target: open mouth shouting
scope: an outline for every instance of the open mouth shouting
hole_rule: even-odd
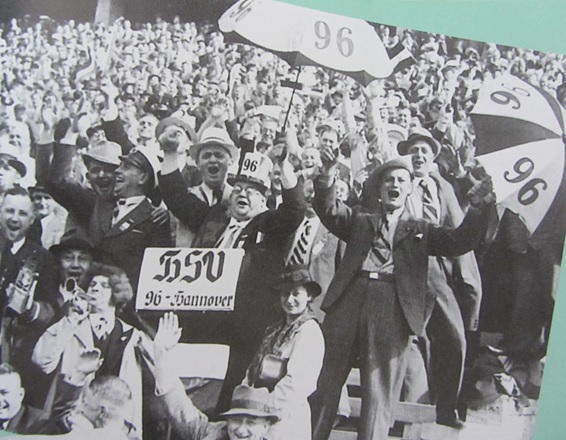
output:
[[[217,178],[220,171],[220,167],[217,165],[209,165],[207,168],[207,172],[211,178]]]

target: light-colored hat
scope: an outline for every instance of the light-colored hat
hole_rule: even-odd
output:
[[[389,124],[385,124],[385,129],[388,137],[390,141],[392,141],[396,144],[407,139],[407,130],[403,127],[397,124],[391,124],[387,123]]]
[[[120,145],[114,142],[103,140],[88,150],[87,152],[83,153],[83,159],[92,159],[103,163],[118,166],[121,164],[120,157],[121,153],[122,153]]]
[[[228,177],[227,182],[232,185],[238,182],[249,182],[258,185],[263,193],[271,186],[270,176],[273,166],[272,161],[266,156],[258,152],[248,153],[245,154],[243,161],[240,164],[239,170],[237,175]]]
[[[221,414],[222,417],[245,415],[270,419],[275,422],[281,420],[273,398],[270,394],[268,388],[253,388],[244,384],[236,387],[233,392],[231,403],[231,409]]]
[[[150,148],[134,148],[125,156],[120,156],[121,161],[129,162],[130,163],[141,170],[150,174],[152,179],[151,184],[151,188],[155,187],[157,183],[157,174],[161,168],[160,162],[158,157]]]
[[[401,141],[397,146],[398,153],[403,156],[409,154],[409,148],[417,142],[420,141],[424,141],[428,143],[433,151],[435,157],[439,154],[440,150],[440,146],[429,131],[421,127],[413,127],[409,132],[408,137],[406,141]]]
[[[9,165],[13,168],[23,177],[26,175],[27,170],[25,164],[18,160],[17,158],[20,154],[19,148],[7,142],[2,142],[0,145],[0,157],[7,161]]]
[[[209,127],[203,131],[200,142],[192,145],[189,149],[189,154],[194,161],[197,161],[200,150],[205,147],[211,145],[219,145],[225,148],[230,155],[233,161],[237,161],[239,156],[239,150],[234,144],[226,130],[216,127]]]

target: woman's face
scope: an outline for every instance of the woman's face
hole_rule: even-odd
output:
[[[312,298],[304,286],[301,285],[293,288],[290,292],[282,291],[280,295],[280,300],[282,308],[288,317],[295,317],[299,316],[305,312],[312,300]]]
[[[112,289],[108,277],[100,275],[96,275],[92,280],[88,288],[87,293],[91,307],[99,308],[100,307],[104,307],[110,304],[110,302],[112,295]]]

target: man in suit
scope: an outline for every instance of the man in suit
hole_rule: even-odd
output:
[[[269,159],[259,153],[249,153],[243,158],[241,172],[229,181],[233,188],[228,204],[217,204],[211,207],[186,189],[176,163],[177,134],[173,131],[165,131],[160,140],[164,154],[160,184],[165,203],[176,217],[197,232],[192,247],[244,248],[245,252],[236,289],[234,311],[226,317],[228,327],[220,331],[220,335],[231,347],[228,369],[217,410],[226,410],[229,406],[231,393],[234,387],[242,381],[246,370],[261,341],[265,328],[277,318],[279,312],[277,305],[269,293],[273,282],[284,266],[283,250],[285,242],[296,229],[304,216],[304,199],[302,185],[298,182],[291,164],[286,159],[275,165],[281,168],[281,179],[283,190],[283,202],[277,210],[268,210],[266,202],[266,192],[270,184],[269,175],[272,165]],[[197,325],[188,332],[198,334],[207,342],[212,342],[210,338],[214,327],[203,323],[205,331]],[[221,320],[219,312],[214,312],[214,318],[209,312],[204,319],[208,321]],[[191,316],[190,322],[195,322]]]
[[[478,330],[479,314],[481,299],[481,279],[474,253],[470,252],[452,259],[432,256],[429,261],[428,288],[436,300],[427,328],[427,333],[431,343],[430,378],[432,396],[436,404],[438,423],[454,427],[463,426],[456,413],[459,393],[462,381],[466,351],[466,330],[473,332]],[[437,225],[454,227],[460,224],[464,215],[451,185],[434,170],[434,160],[440,151],[440,145],[426,129],[414,127],[409,134],[408,139],[397,144],[400,155],[410,155],[415,178],[413,189],[407,200],[407,208],[414,217],[428,220]]]
[[[23,400],[25,395],[25,391],[21,383],[21,379],[19,373],[9,363],[2,363],[0,366],[0,430],[20,434],[39,434],[48,420],[48,414],[42,411],[23,404]]]
[[[351,209],[337,199],[332,185],[335,173],[336,156],[332,150],[323,150],[323,175],[316,180],[315,210],[329,230],[347,243],[344,257],[329,287],[322,307],[326,314],[323,327],[326,345],[325,358],[317,389],[312,398],[314,440],[328,439],[336,412],[341,388],[346,379],[354,361],[358,359],[361,375],[362,399],[361,419],[358,440],[386,440],[392,420],[392,412],[399,398],[405,370],[405,357],[411,334],[422,335],[434,300],[426,288],[429,255],[460,255],[474,248],[483,236],[487,211],[484,205],[493,199],[489,178],[485,178],[470,190],[473,206],[458,229],[439,227],[411,216],[405,208],[406,200],[412,189],[412,170],[408,163],[400,159],[391,160],[375,170],[377,184],[374,191],[380,201],[379,212],[370,214]]]
[[[223,202],[227,203],[233,187],[227,183],[228,168],[238,161],[239,151],[230,138],[225,130],[215,127],[209,127],[202,132],[200,142],[194,144],[189,147],[188,152],[191,158],[196,164],[199,173],[202,178],[202,183],[197,186],[188,188],[190,192],[210,206]],[[178,223],[176,239],[176,245],[180,247],[190,247],[196,231],[190,229],[182,222]],[[171,127],[170,130],[176,130],[181,137],[186,123],[176,118],[166,118],[173,121],[167,124],[160,123],[156,131],[158,139],[167,127]]]
[[[145,151],[134,149],[126,156],[121,156],[121,162],[115,173],[115,183],[114,190],[118,200],[103,200],[91,214],[88,232],[93,241],[101,262],[122,268],[126,273],[133,287],[137,287],[144,252],[147,247],[167,247],[172,245],[169,223],[157,224],[152,221],[153,206],[148,196],[156,186],[159,163],[157,156]]]
[[[1,333],[2,361],[11,363],[20,372],[25,387],[32,384],[38,392],[27,397],[39,399],[33,402],[38,406],[42,405],[40,387],[41,381],[36,379],[36,371],[29,365],[34,344],[45,329],[50,325],[60,306],[57,292],[59,281],[59,272],[56,260],[48,251],[28,238],[28,232],[35,219],[33,203],[28,192],[17,185],[5,193],[0,206],[0,233],[4,241],[4,247],[1,255],[0,270],[0,308],[2,315],[2,329]]]
[[[303,264],[308,266],[311,277],[322,287],[322,294],[315,298],[311,305],[321,323],[325,314],[319,309],[328,287],[334,275],[336,267],[340,259],[338,244],[338,238],[329,232],[327,228],[321,223],[312,206],[312,200],[314,196],[314,182],[309,179],[303,183],[306,207],[305,216],[296,231],[290,238],[285,249],[285,266]]]

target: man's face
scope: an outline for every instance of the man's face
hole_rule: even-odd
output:
[[[277,129],[278,125],[276,121],[272,120],[264,120],[261,125],[261,140],[269,145],[273,145],[273,142],[277,133]]]
[[[147,179],[147,174],[143,171],[129,162],[129,161],[124,160],[115,172],[115,183],[114,187],[116,195],[119,197],[128,197],[140,195],[143,191],[143,187],[144,183]]]
[[[87,178],[93,189],[98,195],[109,195],[113,194],[114,190],[116,171],[116,166],[97,161],[98,160],[90,160],[87,173]]]
[[[412,163],[415,176],[419,177],[423,177],[427,176],[434,161],[434,153],[429,143],[424,141],[418,141],[409,147],[408,152],[411,156]]]
[[[302,166],[305,168],[312,168],[320,164],[320,155],[319,151],[315,148],[307,148],[309,149],[305,149],[302,155]]]
[[[28,230],[35,218],[33,204],[29,197],[21,195],[6,195],[0,207],[0,230],[5,239],[11,242],[15,242],[24,238]]]
[[[38,191],[33,193],[32,198],[36,213],[40,218],[44,218],[53,212],[56,203],[51,196],[47,193]]]
[[[264,211],[266,207],[266,198],[257,188],[255,184],[247,182],[239,182],[234,185],[230,198],[230,210],[232,215],[239,221],[249,220]]]
[[[411,121],[411,111],[408,109],[403,109],[398,111],[397,123],[401,126],[408,129]]]
[[[385,171],[385,172],[381,179],[379,191],[381,202],[386,211],[392,211],[400,208],[404,206],[407,197],[412,190],[411,175],[406,169],[400,168],[395,168]]]
[[[21,385],[20,377],[16,374],[2,374],[0,377],[0,420],[3,421],[9,420],[13,418],[21,408],[24,395],[24,390]]]
[[[197,160],[197,166],[205,184],[212,189],[219,189],[224,185],[228,169],[232,161],[231,156],[225,148],[219,145],[210,145],[202,148],[199,152]]]
[[[89,137],[88,141],[91,146],[96,145],[101,142],[106,140],[106,136],[104,130],[100,129],[98,129]]]
[[[78,282],[81,282],[88,269],[91,267],[92,261],[92,255],[88,251],[76,249],[69,249],[61,252],[59,259],[62,275],[62,279],[67,280],[65,279],[72,278]]]
[[[21,176],[18,171],[10,165],[5,159],[0,157],[0,193],[3,193],[9,189],[13,188],[15,184],[19,182],[21,178]]]
[[[335,182],[334,186],[336,194],[337,199],[345,202],[348,199],[349,195],[349,189],[348,184],[344,181],[339,179]]]
[[[155,134],[155,129],[158,122],[157,118],[151,115],[146,115],[140,119],[139,123],[138,134],[141,139],[149,140],[154,138]]]
[[[319,138],[320,146],[321,149],[330,148],[334,150],[337,147],[338,143],[338,135],[335,131],[331,130],[322,133]]]
[[[241,415],[243,416],[232,416],[227,419],[227,427],[229,438],[231,440],[247,439],[252,440],[260,440],[264,438],[269,430],[270,426],[270,422],[266,418]]]

